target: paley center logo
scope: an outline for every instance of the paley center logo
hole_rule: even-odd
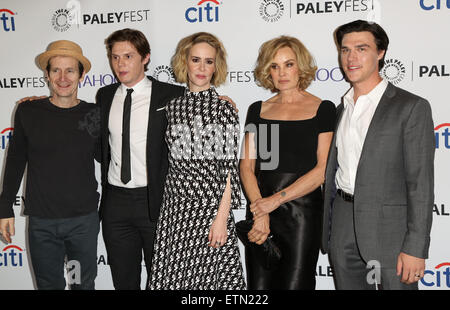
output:
[[[450,9],[450,0],[421,0],[419,1],[420,7],[424,10],[429,11],[433,10]]]
[[[47,86],[46,82],[45,77],[8,77],[10,78],[6,78],[0,79],[0,89],[7,89],[28,88],[41,88]]]
[[[10,245],[3,248],[3,249],[0,253],[0,267],[22,267],[23,265],[23,249],[16,245]]]
[[[192,23],[201,22],[219,22],[219,7],[221,3],[216,0],[202,0],[198,2],[196,6],[190,7],[185,11],[185,18],[188,22]]]
[[[275,22],[279,21],[284,14],[285,8],[285,7],[284,3],[280,0],[262,0],[260,5],[259,8],[259,13],[262,18],[267,22]]]
[[[117,23],[123,23],[147,21],[149,17],[149,9],[132,10],[116,12],[97,13],[89,14],[90,13],[82,14],[81,11],[81,5],[79,0],[69,0],[66,5],[66,8],[57,9],[52,16],[51,22],[54,29],[59,32],[64,32],[71,28],[72,25],[77,25],[78,29],[82,23],[82,25],[106,24]]]
[[[295,8],[296,14],[300,15],[301,14],[305,15],[310,14],[338,13],[355,12],[368,12],[374,10],[374,0],[342,0],[340,1],[298,1]]]
[[[446,149],[450,149],[450,138],[449,140],[450,133],[449,131],[450,123],[442,123],[434,128],[435,132],[436,145],[436,149],[444,148]]]
[[[404,65],[400,60],[396,59],[386,59],[383,67],[380,72],[382,77],[388,81],[395,85],[399,84],[405,77],[406,75],[406,69]]]
[[[160,65],[155,68],[155,69],[152,76],[159,81],[170,83],[172,84],[175,83],[175,76],[173,70],[170,66],[166,65]]]
[[[7,146],[10,139],[11,139],[12,135],[13,128],[11,126],[10,128],[6,128],[1,131],[0,134],[1,139],[0,142],[0,148],[1,150],[5,150]]]
[[[54,30],[60,32],[64,32],[68,30],[74,22],[75,19],[74,19],[73,15],[69,9],[63,8],[55,11],[51,19],[52,26]]]
[[[90,24],[106,24],[128,22],[135,22],[148,21],[150,9],[142,9],[140,10],[134,10],[117,12],[113,12],[89,14],[82,14],[83,25]]]
[[[424,286],[431,287],[445,287],[450,288],[450,262],[444,262],[440,264],[439,264],[434,267],[434,270],[425,270],[424,272],[424,276],[421,280],[421,282]]]
[[[3,27],[3,31],[7,32],[11,31],[15,31],[15,21],[14,16],[17,15],[10,10],[8,9],[0,9],[0,19]]]
[[[418,69],[419,78],[438,78],[442,77],[446,78],[450,77],[450,71],[445,64],[443,65],[438,65],[434,64],[432,65],[419,65],[419,71]]]

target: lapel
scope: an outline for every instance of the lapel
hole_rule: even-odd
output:
[[[157,120],[160,119],[158,113],[162,113],[163,116],[166,111],[156,111],[160,107],[163,95],[164,95],[157,80],[149,76],[148,75],[148,79],[152,82],[152,87],[150,100],[149,111],[148,127],[147,134],[147,141],[149,139],[156,128],[161,123]],[[147,149],[149,153],[149,143],[147,143]]]
[[[147,140],[146,146],[147,174],[152,167],[153,160],[152,159],[152,147],[155,151],[162,147],[161,142],[165,139],[166,121],[165,110],[157,111],[159,108],[163,107],[166,102],[162,99],[167,95],[159,81],[149,76],[148,77],[151,82],[152,80],[152,88],[150,100],[149,115],[148,119]]]
[[[337,111],[337,115],[335,129],[335,134],[333,135],[332,144],[333,147],[336,148],[336,134],[341,120],[343,115],[344,108],[344,104],[342,103],[338,106]]]
[[[103,130],[104,134],[109,135],[109,116],[112,103],[114,96],[117,90],[120,85],[120,83],[116,83],[118,84],[113,84],[110,90],[106,92],[105,93],[104,97],[102,100],[101,104],[103,108],[103,121],[104,119],[103,125],[104,123]],[[105,139],[108,140],[110,139]]]
[[[344,106],[342,102],[337,108],[336,116],[336,120],[335,131],[333,135],[328,158],[327,171],[326,173],[327,179],[333,179],[334,181],[334,174],[337,168],[337,152],[336,143],[337,131],[343,114]]]
[[[109,132],[109,116],[112,103],[115,94],[117,90],[121,83],[116,83],[101,89],[98,91],[96,101],[100,106],[101,116],[100,114],[101,122],[101,136],[102,160],[101,167],[102,171],[101,176],[103,185],[107,184],[107,177],[110,160]]]
[[[376,109],[370,124],[366,135],[357,169],[355,184],[355,188],[357,183],[358,177],[358,173],[361,167],[365,164],[367,155],[370,151],[371,147],[378,144],[377,137],[379,136],[378,134],[382,127],[384,117],[389,113],[389,109],[392,103],[391,99],[395,96],[396,92],[395,87],[389,82],[388,85]]]
[[[156,110],[161,107],[161,100],[164,96],[165,95],[160,86],[161,86],[159,81],[150,76],[146,76],[152,83],[152,90],[151,94],[149,111],[149,115],[153,115]]]

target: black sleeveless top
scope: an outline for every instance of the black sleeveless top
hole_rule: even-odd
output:
[[[317,164],[317,157],[318,135],[323,132],[331,132],[335,130],[336,114],[336,106],[330,101],[326,100],[321,102],[316,114],[313,118],[302,120],[273,120],[261,118],[260,116],[262,101],[258,101],[252,104],[248,109],[245,125],[245,133],[250,132],[255,134],[255,146],[257,150],[255,172],[256,176],[260,170],[266,170],[287,173],[295,173],[300,176],[305,174],[311,170]]]

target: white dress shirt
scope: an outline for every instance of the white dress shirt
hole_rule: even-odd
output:
[[[343,114],[340,121],[336,135],[336,139],[338,167],[336,174],[336,182],[337,188],[345,192],[353,195],[354,191],[357,169],[365,139],[368,129],[378,104],[388,85],[388,81],[382,80],[375,88],[366,95],[361,96],[354,103],[354,90],[352,87],[343,98],[344,107]]]
[[[131,180],[126,184],[122,184],[121,178],[122,131],[123,113],[124,102],[127,92],[128,87],[122,84],[118,88],[112,102],[109,118],[109,141],[111,152],[111,158],[108,175],[108,182],[112,185],[120,187],[131,188],[143,187],[147,186],[147,173],[146,154],[147,134],[150,102],[152,87],[151,81],[146,77],[133,87],[130,121],[130,151],[131,173]]]

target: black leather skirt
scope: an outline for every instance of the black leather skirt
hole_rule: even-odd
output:
[[[274,269],[268,270],[258,263],[251,248],[246,248],[245,254],[248,289],[287,289],[291,290],[304,289],[315,289],[315,274],[320,245],[322,226],[323,201],[320,187],[303,197],[290,201],[282,205],[270,214],[270,227],[273,239],[282,251],[281,263]],[[267,197],[287,187],[298,179],[299,174],[261,171],[257,176],[259,188],[263,197]],[[247,205],[247,218],[251,219],[252,215]]]

